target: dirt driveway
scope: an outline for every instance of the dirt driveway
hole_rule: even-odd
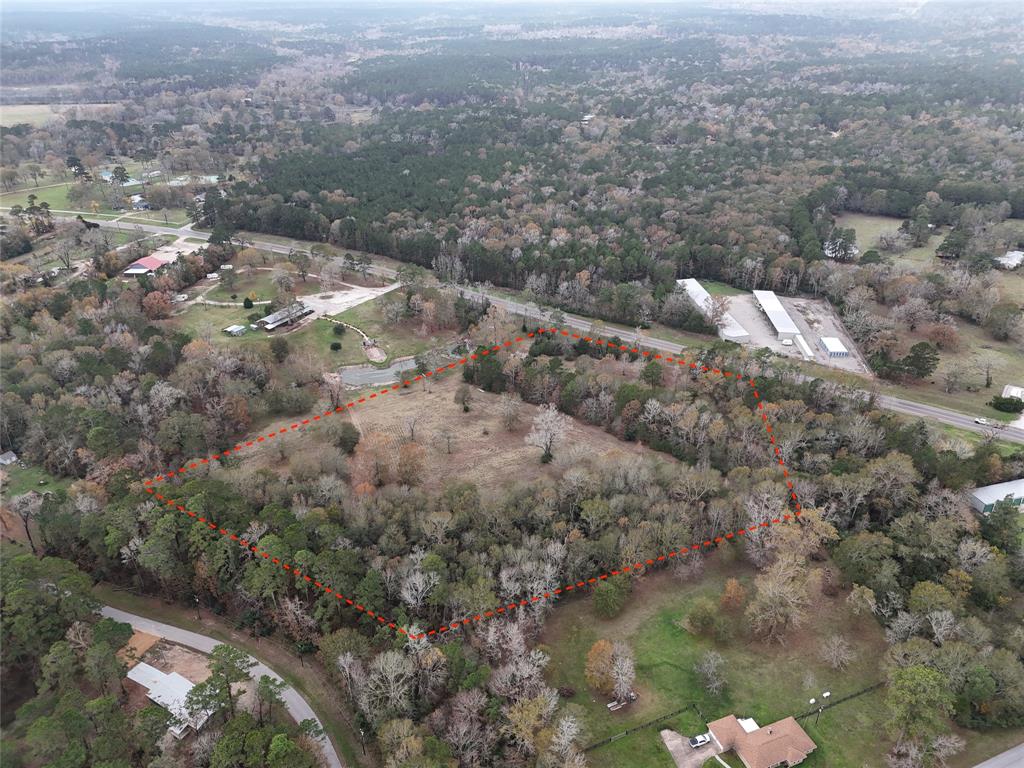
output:
[[[706,745],[697,749],[693,749],[689,746],[687,737],[666,728],[660,732],[663,742],[671,754],[678,768],[700,768],[706,760],[720,753],[713,740]]]

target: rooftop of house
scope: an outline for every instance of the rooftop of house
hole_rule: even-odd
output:
[[[709,729],[724,750],[734,750],[748,768],[770,768],[784,761],[793,766],[803,761],[807,755],[816,748],[815,744],[792,716],[766,726],[758,728],[753,720],[736,718],[733,714],[708,724]]]

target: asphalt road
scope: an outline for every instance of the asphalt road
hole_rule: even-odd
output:
[[[910,416],[929,419],[981,434],[990,434],[994,428],[974,423],[973,417],[948,409],[890,396],[880,396],[877,401],[883,408]],[[536,317],[539,309],[510,299],[475,289],[462,289],[467,297],[483,298],[513,314]],[[100,227],[130,229],[140,228],[147,232],[191,237],[206,240],[210,234],[186,228],[176,228],[153,225],[119,224],[111,221],[99,221]],[[643,335],[641,341],[644,346],[664,352],[677,353],[680,349],[680,345]],[[563,313],[565,326],[582,331],[588,331],[593,325],[595,319]],[[1007,426],[997,429],[999,439],[1024,445],[1024,429]],[[252,243],[257,248],[277,253],[288,253],[292,248],[285,245],[256,240]],[[377,374],[371,374],[363,381],[348,380],[353,384],[383,384],[394,380],[394,374],[389,378],[382,378]],[[621,330],[616,333],[623,341],[637,343],[637,334],[631,331]],[[396,274],[394,270],[376,266],[370,270],[377,274],[392,277]]]
[[[1024,744],[1021,744],[975,766],[974,768],[1019,768],[1024,765]]]
[[[199,651],[208,654],[222,642],[203,635],[133,614],[108,606],[102,606],[101,611],[102,615],[131,625],[134,629],[164,638],[168,640]],[[287,686],[281,693],[285,706],[292,717],[298,722],[308,719],[316,720],[322,726],[308,702],[291,686]],[[332,768],[345,768],[345,764],[329,739],[325,735],[320,741],[328,765]],[[261,675],[266,675],[278,681],[285,682],[276,672],[254,658],[255,664],[251,671],[252,677],[257,680]]]

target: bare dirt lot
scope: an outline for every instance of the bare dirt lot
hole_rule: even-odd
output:
[[[821,364],[863,375],[872,376],[871,370],[861,356],[854,341],[846,331],[831,305],[822,300],[782,298],[783,303],[815,355],[815,361]],[[829,358],[822,349],[819,342],[822,336],[837,337],[851,354],[848,358]]]
[[[150,648],[144,659],[147,664],[167,674],[176,672],[196,684],[205,681],[210,675],[209,662],[206,656],[198,652],[167,641],[162,640]]]

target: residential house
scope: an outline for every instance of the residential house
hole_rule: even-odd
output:
[[[741,719],[732,714],[708,724],[709,732],[717,747],[722,751],[733,751],[747,768],[786,768],[800,764],[817,746],[792,716],[760,728],[753,719],[745,718]]]
[[[127,277],[145,275],[151,276],[165,266],[166,262],[154,256],[146,256],[132,263],[124,270],[123,275]]]
[[[198,732],[204,725],[212,713],[208,711],[200,711],[193,715],[189,713],[186,707],[186,699],[195,684],[176,672],[167,674],[141,661],[127,672],[127,678],[147,689],[147,698],[165,709],[175,718],[169,729],[176,739],[181,739],[190,727]]]

